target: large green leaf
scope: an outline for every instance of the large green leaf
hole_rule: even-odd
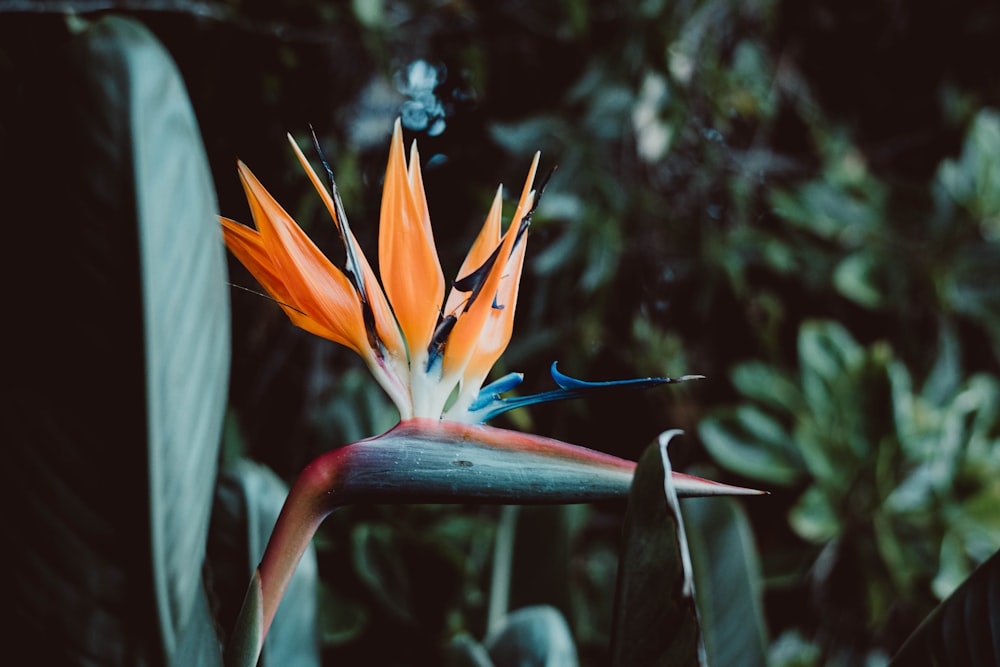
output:
[[[1000,664],[1000,551],[985,562],[948,598],[929,615],[892,659],[889,667],[921,667],[925,665],[960,665],[972,667]]]
[[[74,36],[48,16],[24,21],[43,41],[10,55],[24,88],[5,117],[14,127],[1,128],[4,200],[10,204],[8,251],[17,256],[13,307],[21,316],[11,330],[19,357],[8,377],[19,389],[3,407],[6,489],[16,496],[18,508],[9,541],[15,582],[9,591],[20,624],[16,639],[36,652],[35,663],[129,665],[218,663],[217,639],[190,623],[202,606],[201,574],[228,374],[229,330],[224,257],[215,219],[215,196],[198,130],[182,81],[170,57],[150,33],[135,22],[108,16]],[[190,630],[203,638],[196,649],[184,634]]]
[[[659,441],[646,449],[639,461],[632,484],[626,516],[616,598],[611,660],[616,667],[639,665],[681,667],[706,664],[695,604],[691,567],[676,494],[670,482],[670,464],[667,455],[667,442],[676,431],[662,434]]]

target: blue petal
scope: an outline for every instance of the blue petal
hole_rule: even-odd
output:
[[[559,389],[525,396],[501,398],[500,394],[520,384],[523,377],[519,374],[510,374],[483,388],[469,409],[480,422],[485,422],[500,414],[517,408],[539,403],[583,397],[609,390],[640,390],[663,384],[672,384],[705,377],[700,375],[686,375],[678,378],[654,377],[611,381],[591,382],[573,378],[558,371],[557,362],[553,362],[550,371],[552,377]]]
[[[494,401],[502,401],[499,394],[509,391],[523,382],[523,373],[512,372],[481,388],[477,397],[468,408],[470,412],[475,412],[489,405]]]

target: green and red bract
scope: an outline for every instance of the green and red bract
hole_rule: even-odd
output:
[[[248,664],[242,656],[252,656],[253,662],[297,564],[321,522],[336,508],[351,504],[424,503],[547,504],[579,503],[627,497],[636,463],[603,453],[540,436],[487,426],[429,419],[405,420],[386,433],[324,453],[307,466],[293,485],[247,596],[237,629],[227,652],[231,665]],[[759,492],[674,473],[673,484],[681,496],[730,495],[751,495]]]

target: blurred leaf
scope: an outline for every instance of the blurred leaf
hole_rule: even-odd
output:
[[[687,499],[683,508],[686,532],[694,570],[699,616],[704,634],[708,663],[714,667],[764,667],[768,642],[763,605],[763,586],[761,568],[749,520],[738,501],[724,498]]]
[[[340,593],[328,585],[320,588],[320,626],[322,630],[322,644],[327,645],[336,645],[350,642],[355,639],[364,631],[368,624],[370,615],[366,606],[361,602]]]
[[[237,460],[222,472],[217,493],[216,508],[213,516],[210,561],[228,584],[224,590],[223,604],[238,605],[249,578],[254,576],[288,492],[288,486],[267,467],[245,460]],[[264,667],[312,667],[320,664],[317,636],[317,565],[315,551],[311,546],[303,556],[288,586],[264,644],[260,665]],[[225,627],[230,627],[239,611],[238,607],[230,606]],[[233,542],[235,534],[244,537],[240,543]]]
[[[833,284],[842,295],[867,308],[878,308],[883,302],[883,293],[877,283],[878,276],[877,271],[880,267],[881,257],[871,252],[859,251],[848,256],[837,265],[833,277]]]
[[[168,53],[146,29],[129,20],[107,16],[64,43],[54,38],[46,47],[52,58],[37,59],[21,78],[38,83],[19,99],[19,132],[29,139],[4,154],[5,202],[31,201],[30,225],[20,227],[10,240],[19,250],[19,311],[29,323],[15,346],[32,364],[11,374],[19,389],[4,420],[11,483],[20,508],[11,539],[18,583],[10,593],[23,630],[12,634],[30,644],[35,661],[43,664],[51,651],[57,664],[218,664],[218,640],[192,619],[204,617],[202,571],[229,370],[229,311],[224,260],[211,175],[184,86]],[[72,177],[57,179],[59,196],[52,196],[52,158],[72,159]]]
[[[372,523],[362,523],[355,527],[351,534],[353,557],[356,570],[362,581],[382,607],[403,623],[412,624],[416,622],[413,612],[413,602],[411,598],[411,589],[401,551],[396,543],[398,539],[388,525]]]
[[[615,606],[615,616],[612,645],[612,664],[616,666],[647,665],[681,667],[705,664],[695,603],[690,560],[675,492],[669,480],[671,471],[666,445],[676,432],[667,432],[644,451],[636,469],[626,514]]]
[[[753,406],[741,405],[734,409],[719,411],[716,416],[703,419],[698,426],[698,434],[710,454],[717,463],[741,475],[779,485],[793,485],[806,474],[802,461],[795,449],[792,438],[777,420]]]
[[[962,378],[961,351],[955,324],[950,319],[942,318],[938,328],[938,350],[934,365],[927,378],[920,392],[922,397],[934,404],[939,404],[943,402],[957,390]]]
[[[509,609],[516,609],[533,607],[544,608],[550,606],[562,613],[570,613],[570,579],[566,565],[571,556],[570,543],[566,508],[559,506],[525,506],[517,510],[516,531],[513,543],[513,565],[510,586]]]
[[[366,28],[371,29],[378,29],[382,28],[385,22],[385,8],[383,0],[352,0],[352,9],[359,22]]]
[[[575,667],[579,664],[571,632],[562,614],[554,607],[543,605],[518,609],[505,617],[498,628],[487,637],[484,642],[495,667]]]
[[[968,317],[981,324],[991,335],[991,341],[994,346],[994,355],[1000,358],[1000,286],[993,280],[996,266],[1000,265],[1000,243],[973,243],[964,246],[956,256],[952,258],[948,273],[942,278],[940,289],[945,305],[957,312]]]
[[[932,588],[936,596],[943,600],[953,593],[958,587],[971,573],[962,545],[960,538],[950,533],[945,535],[941,545],[938,571],[932,583]]]
[[[452,638],[446,646],[444,652],[444,667],[495,667],[485,647],[466,633],[461,633]]]
[[[811,321],[803,324],[799,331],[798,346],[802,388],[805,398],[814,414],[822,416],[837,410],[839,401],[834,388],[839,380],[849,369],[860,361],[863,351],[845,327],[838,323],[830,321]]]
[[[790,378],[774,366],[761,362],[755,361],[738,364],[730,373],[731,381],[740,393],[779,413],[792,414],[805,409],[799,389]]]
[[[789,630],[784,633],[772,643],[768,656],[768,667],[817,667],[822,664],[821,659],[821,652],[819,647],[803,638],[797,630]]]
[[[954,201],[967,210],[972,217],[980,222],[984,234],[993,239],[1000,239],[1000,113],[992,109],[983,109],[977,114],[967,135],[961,156],[956,160],[944,160],[937,173],[937,183]]]
[[[173,658],[173,664],[178,665],[204,667],[223,667],[222,654],[218,638],[216,634],[216,621],[209,607],[208,596],[202,587],[197,594],[186,626],[180,633],[180,640]],[[214,651],[207,648],[215,646]]]
[[[882,217],[877,198],[868,193],[853,192],[825,180],[815,180],[806,183],[793,192],[773,191],[771,198],[775,213],[783,219],[810,231],[820,238],[835,241],[847,248],[858,247],[869,234],[881,225]]]
[[[797,533],[805,539],[814,543],[824,543],[836,537],[840,531],[839,515],[830,504],[828,497],[822,488],[818,486],[812,486],[800,497],[798,502],[791,510],[789,514],[790,523]]]
[[[898,667],[921,667],[925,665],[994,665],[1000,663],[1000,551],[983,564],[946,600],[939,605],[922,623],[893,657],[890,665]]]

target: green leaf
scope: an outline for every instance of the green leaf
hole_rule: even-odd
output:
[[[357,638],[363,633],[369,622],[370,613],[367,605],[335,589],[330,585],[324,585],[319,590],[319,626],[322,633],[321,638],[322,644],[326,646],[346,644]]]
[[[846,329],[838,323],[830,321],[809,321],[801,327],[798,340],[798,350],[801,372],[801,380],[804,396],[814,414],[818,416],[824,416],[838,409],[837,383],[848,371],[862,359],[863,350]]]
[[[2,155],[4,200],[24,213],[13,216],[10,242],[21,268],[13,306],[25,324],[15,327],[13,344],[25,361],[13,364],[9,378],[20,389],[4,409],[7,487],[18,497],[19,514],[9,538],[18,583],[10,593],[26,631],[12,633],[30,645],[36,662],[46,663],[46,650],[56,653],[59,664],[173,664],[218,661],[218,645],[211,632],[190,625],[203,595],[201,577],[227,384],[229,357],[229,313],[224,259],[212,182],[195,120],[179,73],[164,48],[137,22],[107,16],[76,35],[44,46],[47,58],[15,57],[21,80],[33,82],[7,117],[15,119],[16,135]],[[202,638],[195,649],[189,631]]]
[[[353,561],[357,572],[361,580],[383,609],[390,613],[399,622],[411,626],[416,624],[416,618],[413,612],[414,604],[402,551],[396,543],[398,538],[388,525],[374,523],[362,523],[354,528],[351,534]]]
[[[708,661],[713,667],[763,667],[766,663],[767,634],[762,600],[763,588],[761,567],[749,520],[739,503],[727,498],[705,498],[685,501],[683,509],[686,532],[694,570],[696,596]]]
[[[805,469],[800,456],[794,447],[792,438],[776,420],[754,406],[744,405],[732,410],[721,410],[717,416],[704,419],[698,426],[698,434],[708,451],[717,463],[741,475],[779,485],[792,485],[802,479]]]
[[[730,375],[731,382],[741,394],[780,414],[794,414],[805,407],[799,390],[795,383],[775,367],[764,362],[754,361],[740,364],[733,368]]]
[[[497,629],[488,636],[484,642],[494,665],[498,667],[575,667],[579,664],[573,638],[563,615],[553,607],[544,605],[521,608],[506,616]]]
[[[881,266],[882,258],[872,252],[860,251],[848,256],[837,265],[833,277],[833,282],[838,292],[847,298],[862,306],[873,309],[878,307],[883,303],[884,295],[878,283],[879,279],[878,270]]]
[[[639,461],[631,489],[625,522],[616,596],[612,646],[612,664],[616,666],[648,665],[680,667],[705,664],[695,603],[690,561],[676,495],[670,482],[670,465],[666,449],[673,432],[661,434],[659,441],[646,449]]]
[[[815,543],[824,543],[837,535],[840,531],[840,523],[836,511],[832,508],[825,492],[820,486],[812,486],[801,496],[798,502],[789,513],[789,521],[794,530],[805,539]]]
[[[967,135],[961,156],[958,160],[945,160],[937,172],[937,184],[957,203],[982,222],[984,232],[995,239],[1000,233],[1000,113],[991,109],[983,109],[976,117]]]
[[[948,307],[981,323],[992,333],[1000,332],[1000,288],[993,279],[996,267],[1000,262],[1000,244],[977,242],[966,245],[952,260],[949,272],[942,278],[940,291],[945,303]],[[1000,355],[1000,347],[994,338],[994,353]]]
[[[478,642],[467,633],[460,633],[451,639],[446,646],[444,652],[444,667],[494,667],[494,664],[484,646]]]
[[[1000,663],[1000,552],[997,552],[977,569],[950,597],[939,605],[922,623],[893,657],[889,667],[922,667],[926,665],[994,665]]]
[[[775,213],[781,218],[811,232],[821,238],[837,242],[848,247],[858,246],[870,233],[881,225],[882,217],[877,192],[855,192],[824,180],[814,180],[806,183],[793,192],[773,191],[771,198]]]

